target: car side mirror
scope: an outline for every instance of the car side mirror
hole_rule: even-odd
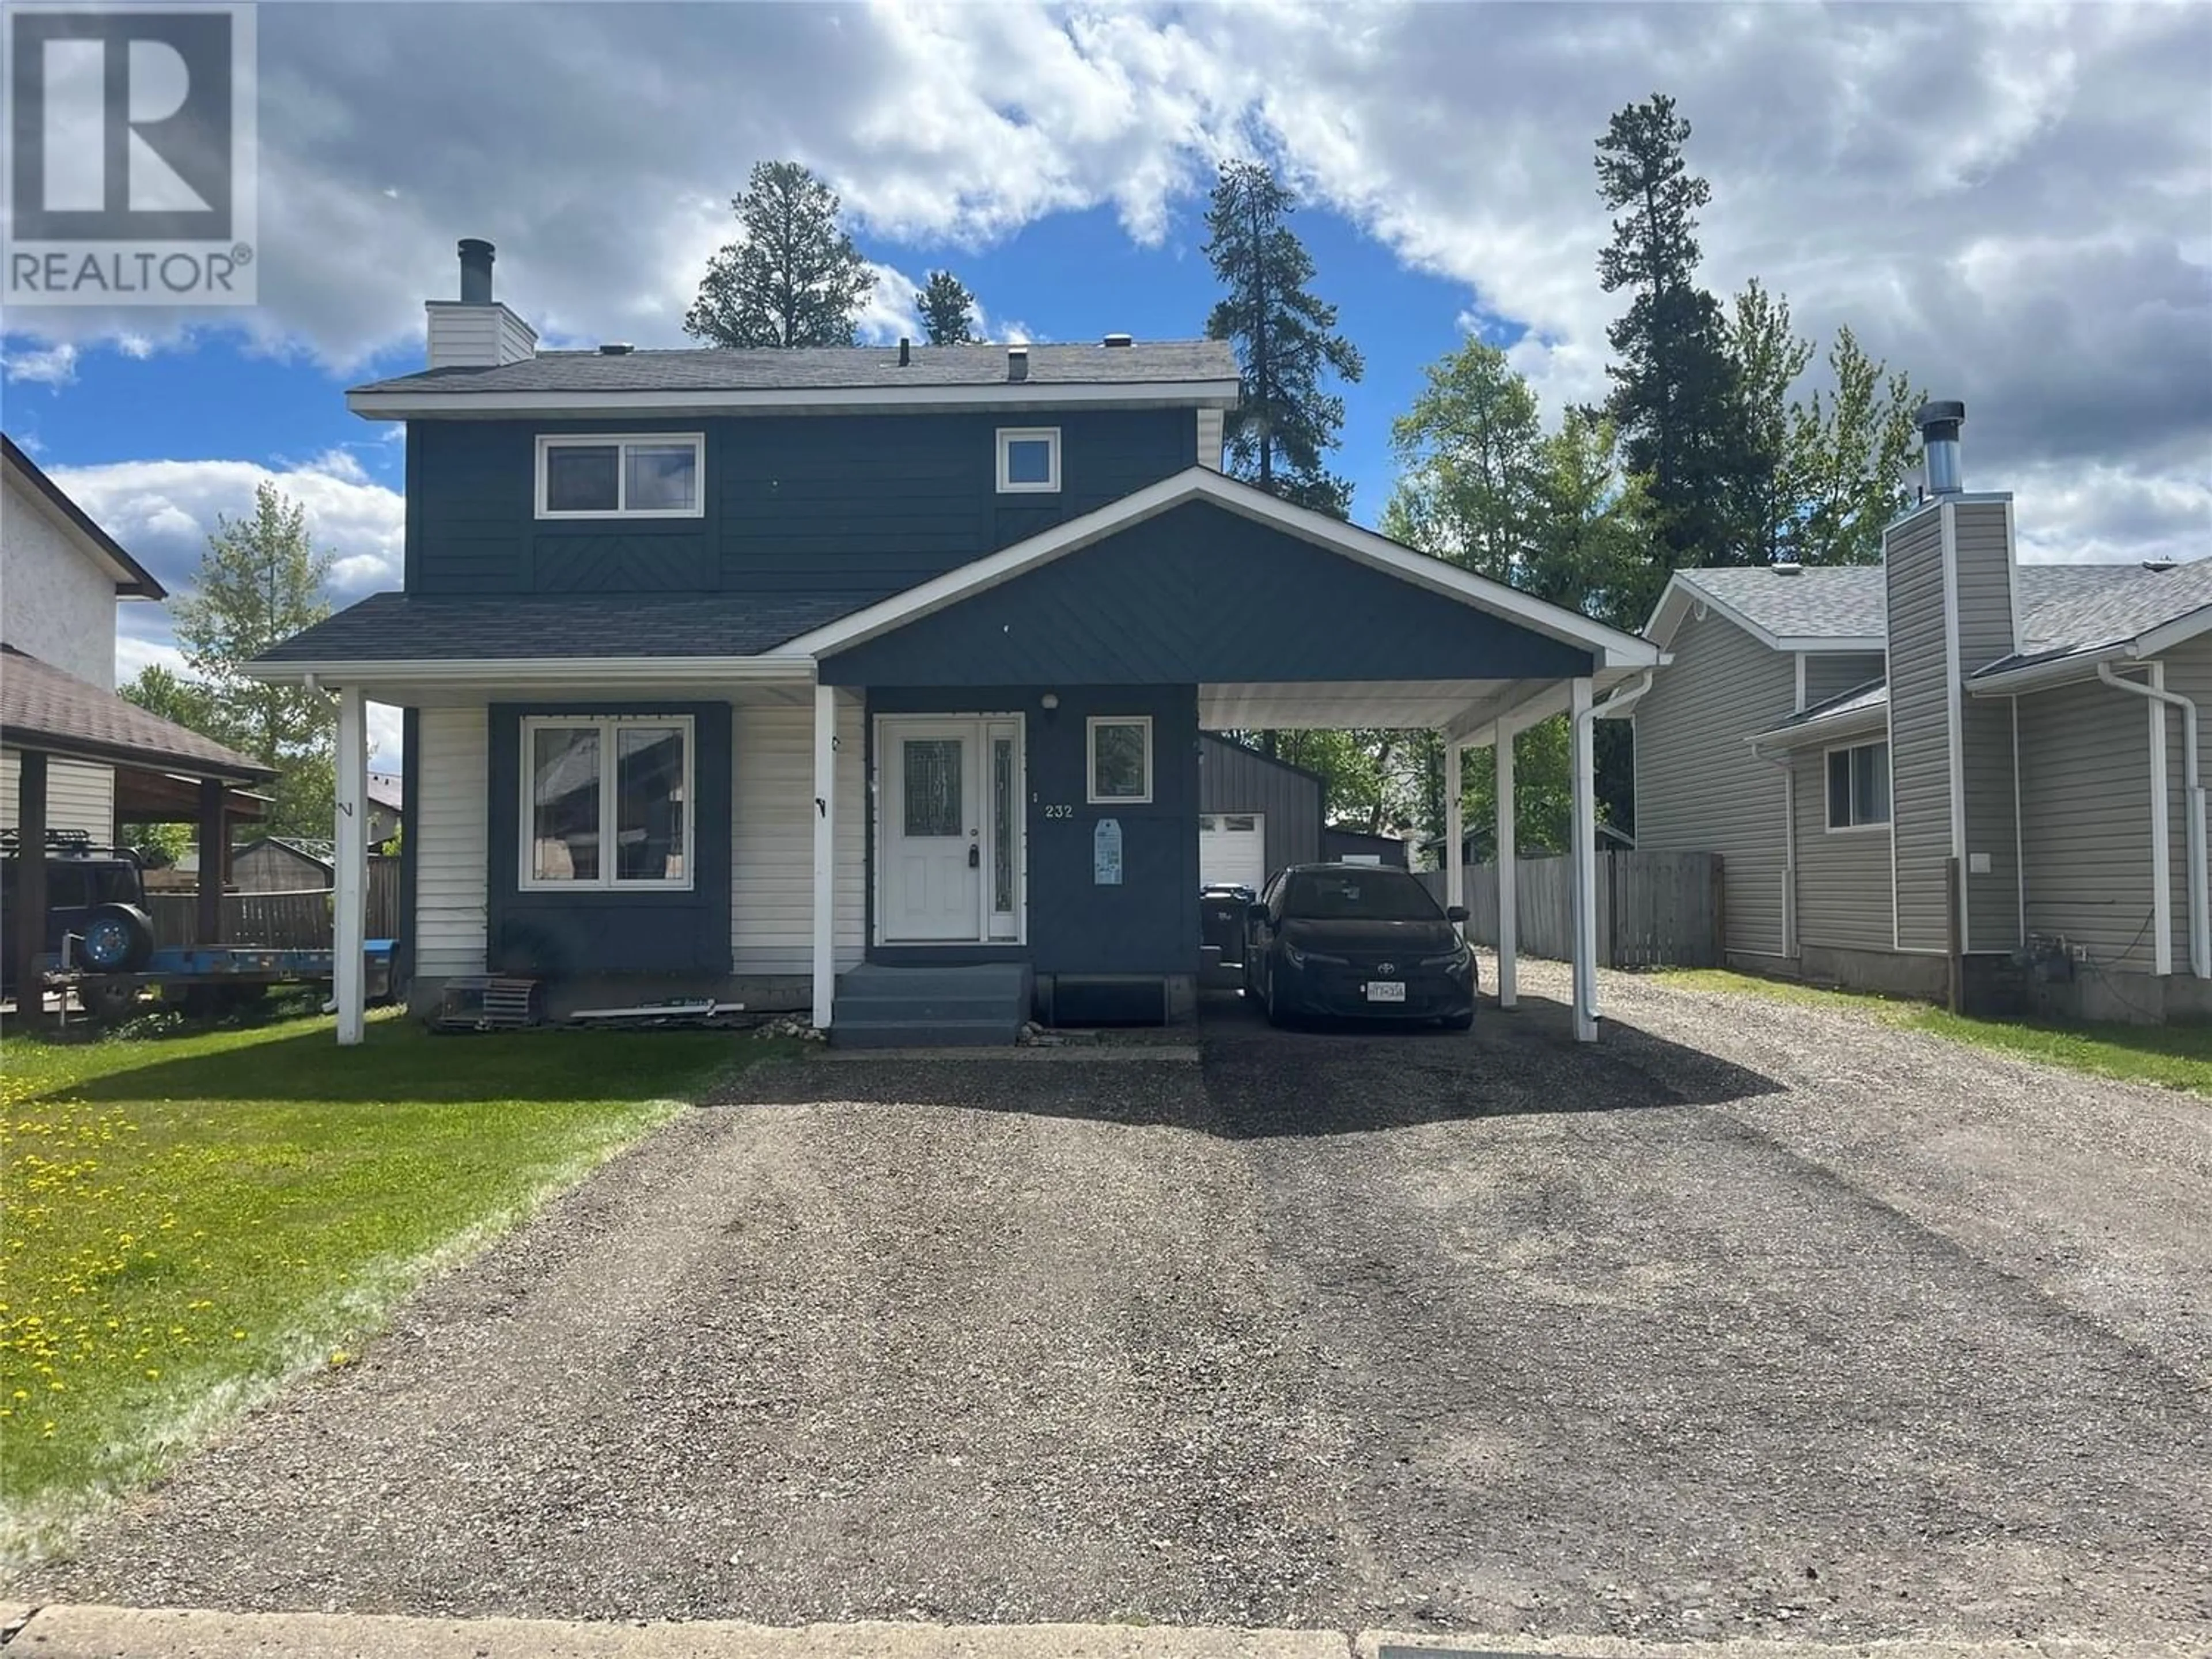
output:
[[[1248,908],[1248,921],[1261,922],[1267,921],[1269,914],[1268,908],[1264,902],[1254,902]]]
[[[1468,908],[1463,905],[1452,905],[1448,908],[1445,913],[1448,921],[1455,924],[1466,923],[1471,918]]]

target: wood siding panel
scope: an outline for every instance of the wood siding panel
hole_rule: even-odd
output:
[[[1887,653],[1899,947],[1939,952],[1947,947],[1947,865],[1952,853],[1949,711],[1952,681],[1946,627],[1942,532],[1943,507],[1931,507],[1890,532],[1886,542]]]
[[[1638,845],[1639,851],[1719,853],[1723,858],[1729,950],[1740,953],[1778,956],[1784,951],[1784,778],[1780,769],[1753,757],[1747,738],[1787,719],[1795,703],[1795,663],[1790,655],[1771,651],[1718,614],[1692,615],[1680,627],[1670,647],[1674,657],[1634,710]]]
[[[1322,789],[1318,778],[1209,732],[1200,741],[1200,811],[1203,813],[1261,813],[1267,874],[1271,875],[1291,864],[1316,861],[1322,857]]]
[[[813,714],[810,706],[761,706],[737,708],[733,722],[733,801],[732,808],[732,966],[738,975],[800,975],[811,973],[812,883]],[[866,945],[866,749],[862,700],[851,696],[840,698],[836,791],[836,965],[841,971],[862,961]]]
[[[414,972],[424,979],[481,973],[485,970],[487,933],[488,715],[485,708],[423,708],[417,713],[418,750],[409,754],[406,763],[417,770],[414,819],[405,838],[416,866]]]
[[[2085,945],[2100,965],[2148,972],[2153,965],[2148,707],[2143,701],[2091,681],[2019,699],[2027,931]]]
[[[1796,890],[1799,946],[1887,951],[1893,950],[1890,836],[1886,829],[1870,827],[1832,831],[1827,826],[1826,750],[1799,750],[1793,761],[1797,859]]]

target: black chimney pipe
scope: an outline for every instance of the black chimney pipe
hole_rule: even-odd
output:
[[[493,300],[493,266],[495,249],[489,240],[473,238],[461,240],[458,245],[460,269],[460,301],[465,303],[489,304]]]

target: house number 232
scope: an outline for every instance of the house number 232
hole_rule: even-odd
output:
[[[1042,816],[1047,819],[1070,819],[1073,816],[1072,804],[1048,804],[1043,806]]]

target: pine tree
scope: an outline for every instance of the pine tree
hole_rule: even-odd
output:
[[[1600,253],[1599,271],[1604,291],[1632,290],[1631,307],[1607,332],[1618,360],[1609,367],[1615,386],[1607,406],[1620,434],[1629,470],[1648,477],[1656,536],[1653,568],[1641,583],[1644,600],[1655,599],[1671,570],[1684,564],[1743,562],[1744,550],[1730,542],[1729,494],[1741,464],[1735,380],[1720,306],[1695,280],[1700,257],[1694,211],[1711,199],[1707,182],[1688,172],[1682,150],[1692,130],[1664,94],[1616,112],[1597,146],[1598,194],[1616,216],[1613,242]]]
[[[691,337],[719,346],[781,348],[852,345],[858,313],[874,287],[873,271],[839,221],[840,198],[805,167],[791,161],[755,164],[746,192],[731,203],[740,226],[740,237],[714,252],[683,326]]]
[[[970,325],[975,306],[974,295],[952,272],[940,270],[929,272],[925,288],[914,295],[915,303],[921,320],[926,343],[933,347],[975,343],[977,337]]]
[[[304,688],[270,685],[245,677],[240,668],[278,642],[329,617],[331,607],[323,591],[333,559],[312,544],[302,507],[265,483],[258,487],[252,515],[239,520],[219,517],[190,594],[174,602],[177,639],[190,667],[204,684],[204,695],[167,685],[138,686],[142,693],[171,697],[177,714],[200,714],[208,734],[279,772],[265,824],[270,834],[325,837],[333,822],[335,714],[324,695]]]
[[[1336,328],[1337,310],[1307,289],[1316,270],[1310,256],[1286,221],[1297,204],[1294,195],[1261,162],[1224,161],[1206,219],[1210,237],[1204,252],[1227,292],[1208,317],[1206,337],[1236,343],[1243,381],[1240,406],[1226,417],[1224,438],[1230,471],[1283,499],[1340,516],[1349,514],[1351,483],[1327,471],[1324,458],[1337,444],[1344,417],[1343,400],[1322,388],[1325,372],[1356,383],[1364,367],[1358,349]]]

